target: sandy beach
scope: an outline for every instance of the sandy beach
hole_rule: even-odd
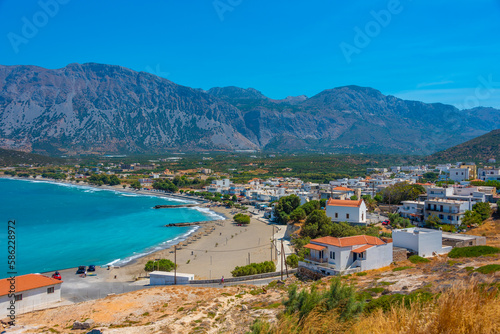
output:
[[[219,216],[226,218],[203,224],[192,234],[178,244],[176,258],[178,272],[195,274],[195,279],[214,279],[223,277],[232,277],[231,272],[236,266],[243,266],[253,262],[259,262],[271,260],[271,241],[273,237],[273,227],[253,217],[249,225],[243,226],[237,226],[232,219],[234,214],[245,211],[235,209],[231,209],[211,203],[207,203],[202,199],[197,197],[177,194],[173,196],[164,193],[145,190],[136,191],[130,188],[125,189],[121,186],[96,186],[85,183],[79,183],[68,181],[56,181],[43,179],[38,181],[71,184],[77,186],[83,186],[116,191],[133,193],[200,203],[199,207],[213,211]],[[97,280],[101,282],[132,282],[147,277],[144,267],[148,260],[165,259],[175,260],[174,247],[166,248],[136,259],[126,265],[108,270],[104,268],[97,268],[97,277],[88,276],[86,282]],[[63,278],[70,276],[72,281],[75,274],[76,268],[60,270]],[[272,254],[274,260],[276,255],[274,248]]]

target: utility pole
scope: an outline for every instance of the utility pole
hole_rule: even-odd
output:
[[[283,256],[285,259],[285,267],[287,278],[289,277],[288,272],[288,271],[285,255],[283,243],[281,244],[282,248],[282,253],[284,254]]]
[[[248,256],[248,260],[249,266],[251,264],[250,253],[249,251]]]
[[[284,255],[283,248],[283,241],[281,238],[281,252],[280,256],[281,262],[281,279],[283,282],[283,259]]]
[[[273,248],[272,239],[271,242],[270,246],[271,254],[271,263],[273,260]]]
[[[176,266],[177,268],[176,261],[176,251],[177,249],[175,244],[174,247],[174,284],[175,286],[177,282],[176,275]]]

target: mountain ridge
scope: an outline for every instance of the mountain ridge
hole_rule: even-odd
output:
[[[311,97],[299,96],[278,100],[270,99],[255,88],[225,87],[214,87],[206,91],[181,85],[145,72],[137,72],[121,66],[92,63],[81,64],[73,63],[59,69],[48,69],[31,65],[0,66],[0,147],[48,154],[157,153],[173,150],[228,150],[247,149],[289,151],[330,151],[342,153],[380,153],[427,154],[442,150],[500,127],[500,110],[492,108],[477,108],[469,110],[460,110],[450,105],[403,100],[372,88],[353,85],[327,89]]]

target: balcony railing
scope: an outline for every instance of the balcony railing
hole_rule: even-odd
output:
[[[306,260],[315,262],[320,263],[328,263],[328,259],[314,257],[309,255],[305,257]]]

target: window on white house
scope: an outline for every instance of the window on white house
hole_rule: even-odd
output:
[[[47,293],[49,294],[54,293],[54,287],[51,287],[47,288]]]
[[[338,218],[338,213],[335,213],[335,218]]]
[[[349,214],[346,214],[346,218],[349,219]]]
[[[330,251],[330,258],[334,260],[335,258],[335,252],[334,251]]]
[[[359,258],[363,259],[361,258],[363,258],[363,254],[365,253],[359,253]]]
[[[22,294],[18,294],[20,295],[15,295],[15,301],[21,301],[22,299]]]

